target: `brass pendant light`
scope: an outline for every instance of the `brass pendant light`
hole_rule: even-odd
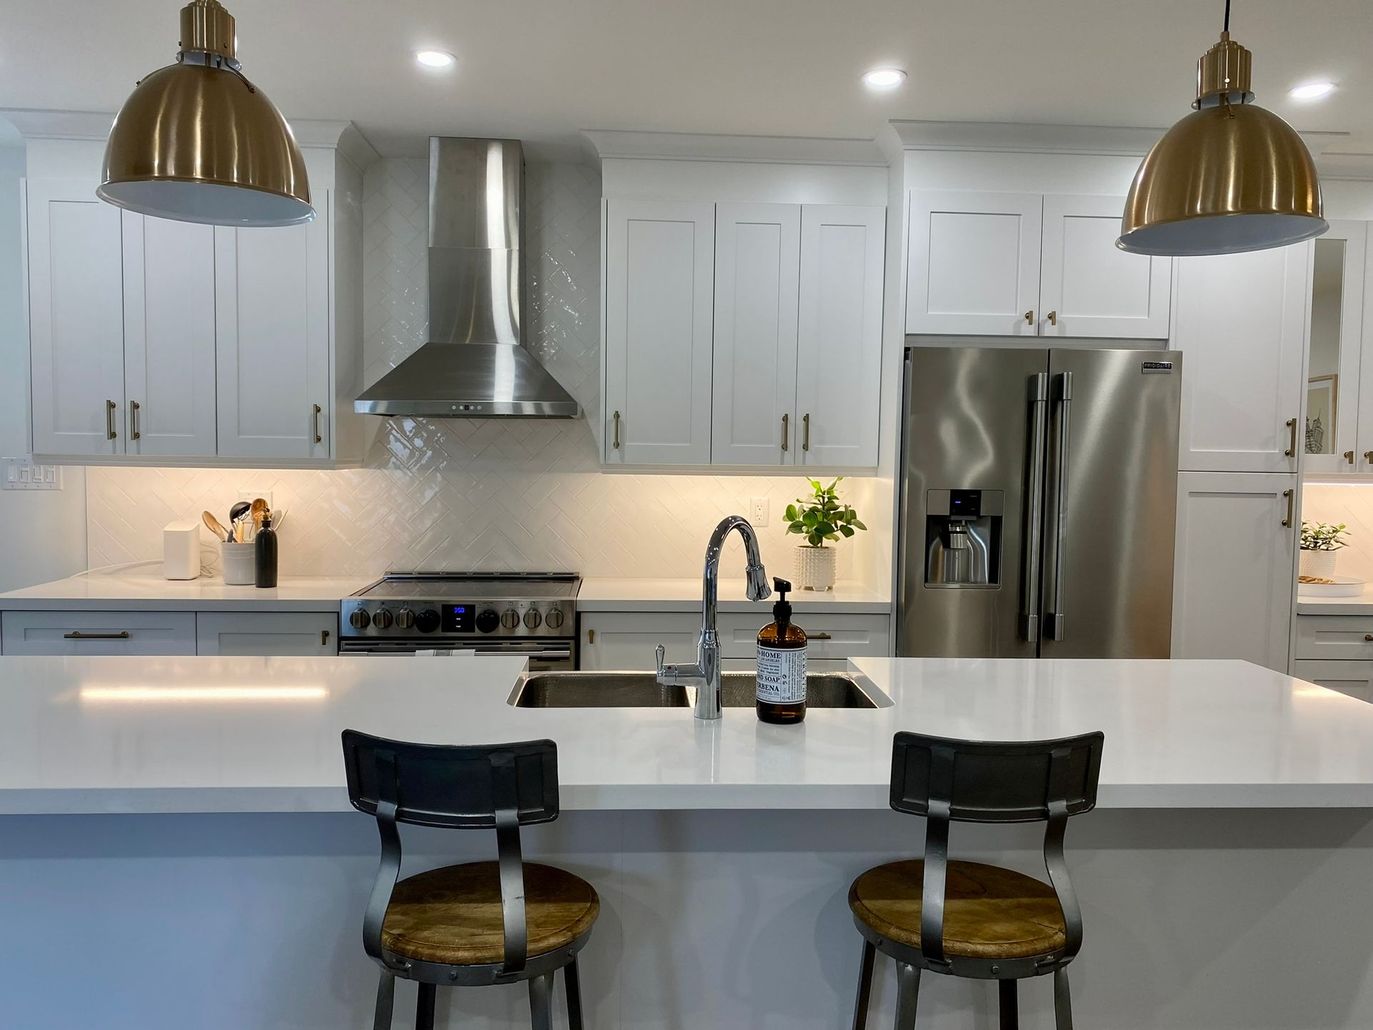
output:
[[[192,0],[180,12],[181,40],[177,63],[157,70],[140,81],[117,115],[107,143],[98,196],[114,205],[144,214],[183,221],[236,226],[274,226],[304,223],[314,217],[304,160],[289,125],[265,95],[243,76],[236,56],[235,20],[217,0]]]
[[[1251,52],[1229,38],[1230,0],[1226,2],[1224,29],[1218,42],[1199,60],[1196,110],[1176,123],[1146,155],[1129,190],[1117,246],[1128,252],[1165,257],[1238,253],[1283,246],[1315,237],[1327,230],[1318,178],[1313,159],[1298,134],[1283,119],[1251,103]]]

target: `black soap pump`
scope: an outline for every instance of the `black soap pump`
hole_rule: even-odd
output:
[[[757,636],[757,673],[756,706],[758,718],[765,723],[790,724],[804,721],[806,710],[806,662],[807,634],[791,621],[792,607],[786,596],[792,589],[791,582],[774,577],[774,588],[779,596],[773,608],[774,621],[762,629]]]
[[[259,588],[273,588],[277,586],[278,552],[277,534],[271,527],[272,521],[270,512],[263,519],[261,527],[255,537],[255,586]]]

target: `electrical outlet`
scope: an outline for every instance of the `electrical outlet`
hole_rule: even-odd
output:
[[[239,488],[236,492],[235,499],[250,502],[259,497],[265,501],[269,509],[273,509],[273,495],[271,490],[257,490],[250,488]]]
[[[62,490],[61,470],[59,466],[34,464],[27,458],[7,457],[3,459],[3,480],[0,485],[5,490]]]
[[[750,513],[749,520],[752,525],[758,527],[763,527],[767,525],[769,520],[769,499],[765,497],[753,497],[750,502]]]

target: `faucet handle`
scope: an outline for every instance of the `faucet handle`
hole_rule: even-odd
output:
[[[664,672],[665,646],[659,643],[655,648],[656,670],[657,677],[661,680]]]

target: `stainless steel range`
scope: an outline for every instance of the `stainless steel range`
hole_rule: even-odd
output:
[[[575,602],[581,579],[573,574],[509,573],[392,572],[340,603],[340,652],[347,654],[408,654],[427,649],[475,650],[478,654],[510,654],[527,656],[533,670],[575,669],[576,665]]]

